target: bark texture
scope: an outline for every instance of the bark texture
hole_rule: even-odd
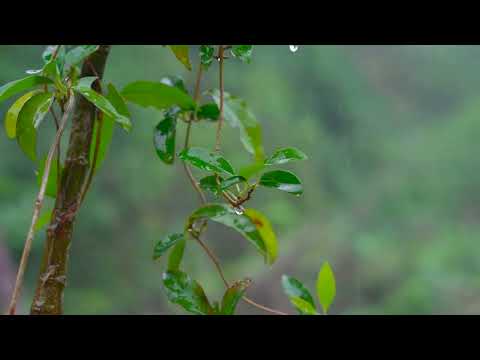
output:
[[[31,309],[31,314],[59,315],[63,313],[63,295],[67,280],[67,269],[69,253],[76,215],[78,211],[82,189],[88,177],[89,169],[89,153],[97,110],[92,104],[80,95],[76,95],[76,104],[72,119],[72,126],[64,168],[51,221],[47,231],[47,238],[35,294]],[[110,45],[101,45],[98,51],[90,56],[83,65],[80,77],[93,76],[103,77],[104,70],[110,50]],[[96,81],[93,87],[96,91],[100,91],[99,85]]]

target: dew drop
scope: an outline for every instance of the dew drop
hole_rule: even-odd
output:
[[[297,52],[298,48],[299,48],[298,45],[289,45],[290,51],[293,53]]]

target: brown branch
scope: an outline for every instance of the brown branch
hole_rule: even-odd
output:
[[[23,283],[24,275],[32,245],[35,232],[35,227],[37,223],[43,203],[51,167],[54,156],[57,151],[68,119],[74,104],[74,98],[73,94],[70,94],[70,99],[58,130],[55,139],[50,148],[47,158],[39,192],[35,202],[34,211],[30,228],[28,232],[18,271],[16,281],[9,308],[8,314],[14,315],[16,311],[16,307],[20,294],[21,288]]]
[[[221,149],[221,133],[224,120],[224,46],[220,44],[218,53],[219,65],[219,80],[220,102],[220,111],[216,135],[215,151],[219,152]]]

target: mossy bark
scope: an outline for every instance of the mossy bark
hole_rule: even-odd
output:
[[[89,161],[89,154],[97,108],[80,95],[76,95],[75,108],[72,119],[72,126],[67,154],[51,222],[47,232],[46,244],[35,294],[31,309],[31,314],[42,314],[57,315],[63,313],[63,295],[67,280],[67,269],[69,253],[76,216],[79,209],[81,192],[88,176],[90,166]],[[82,66],[81,77],[96,76],[103,77],[104,70],[110,50],[110,45],[101,45],[98,51],[91,55]],[[97,91],[101,91],[97,82],[92,87]]]

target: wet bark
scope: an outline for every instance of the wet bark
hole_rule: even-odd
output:
[[[34,298],[31,308],[31,314],[42,314],[57,315],[63,313],[63,295],[67,280],[67,269],[69,253],[76,215],[79,209],[81,192],[89,174],[89,154],[97,108],[80,95],[76,95],[72,124],[64,171],[62,173],[59,189],[51,221],[47,231],[47,237],[41,267]],[[90,56],[83,65],[80,77],[95,76],[103,77],[104,70],[110,49],[110,45],[101,45],[99,50]],[[96,91],[100,91],[99,85],[96,81],[93,87]]]

